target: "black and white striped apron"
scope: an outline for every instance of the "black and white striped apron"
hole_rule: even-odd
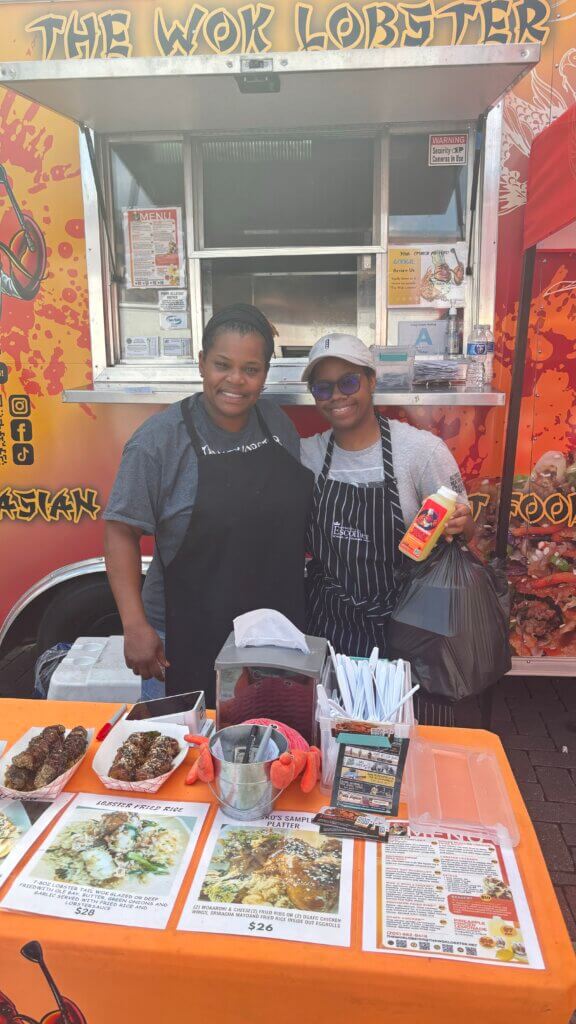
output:
[[[379,647],[381,656],[385,656],[385,634],[387,621],[396,603],[398,572],[404,560],[398,548],[405,529],[393,464],[389,420],[376,414],[380,425],[383,466],[383,482],[368,486],[350,484],[329,478],[334,446],[334,433],[330,437],[322,470],[316,483],[307,545],[312,558],[307,567],[307,634],[328,638],[338,653],[368,657],[375,645]],[[414,701],[415,716],[421,724],[454,725],[453,707],[427,694],[417,694]]]
[[[402,560],[398,545],[405,531],[393,466],[389,420],[379,416],[384,475],[381,485],[360,486],[328,478],[334,447],[334,434],[330,437],[323,467],[316,483],[308,544],[312,559],[308,565],[307,626],[310,634],[328,638],[338,652],[350,655],[368,656],[375,645],[383,649],[385,626],[396,600],[396,576]]]

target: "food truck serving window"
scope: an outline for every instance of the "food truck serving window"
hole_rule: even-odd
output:
[[[125,269],[125,283],[117,288],[117,337],[114,352],[122,360],[161,358],[170,354],[170,345],[166,348],[166,339],[171,339],[172,351],[180,353],[177,342],[180,338],[181,355],[191,358],[190,335],[186,326],[179,328],[169,321],[170,309],[162,313],[163,305],[174,305],[172,290],[179,286],[184,316],[188,305],[186,265],[184,257],[185,206],[184,193],[183,147],[181,142],[165,141],[114,143],[110,146],[110,169],[112,190],[117,264]],[[159,328],[165,322],[171,329],[161,334]],[[169,290],[167,298],[162,295],[164,289]]]
[[[214,311],[237,300],[259,306],[279,330],[275,357],[304,357],[316,338],[329,330],[358,334],[368,345],[399,341],[399,322],[444,318],[452,301],[441,275],[461,272],[468,231],[468,168],[473,142],[473,130],[469,124],[434,133],[434,127],[247,134],[129,137],[104,139],[101,154],[111,204],[116,262],[122,269],[122,283],[109,282],[109,362],[165,367],[196,361],[204,324]],[[422,295],[407,287],[406,263],[412,264],[418,285],[431,263]],[[467,301],[466,282],[462,280],[456,302],[462,322]]]

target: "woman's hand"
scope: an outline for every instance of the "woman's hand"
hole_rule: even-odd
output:
[[[165,681],[165,669],[170,666],[165,655],[164,646],[159,634],[145,621],[140,624],[124,628],[124,654],[127,667],[131,668],[135,675],[145,678],[155,678]]]
[[[458,535],[463,534],[466,541],[470,541],[474,535],[474,523],[470,509],[467,505],[462,504],[458,504],[449,520],[444,532],[444,536],[448,542],[452,542],[453,538]]]

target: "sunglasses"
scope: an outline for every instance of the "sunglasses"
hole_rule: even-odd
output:
[[[345,396],[350,396],[358,392],[361,386],[362,374],[351,372],[343,375],[335,382],[321,380],[310,384],[310,391],[315,399],[319,401],[326,401],[332,398],[336,387],[340,393]]]

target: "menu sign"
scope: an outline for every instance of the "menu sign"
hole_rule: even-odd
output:
[[[513,851],[501,848],[487,838],[434,832],[423,835],[413,834],[406,822],[397,822],[386,844],[366,844],[363,948],[370,951],[387,952],[517,967],[543,969],[544,965]]]
[[[244,823],[233,822],[220,811],[216,817],[178,927],[182,930],[281,939],[337,946],[350,946],[353,843],[349,840],[322,836],[312,821],[312,815],[298,812],[275,812],[264,819]]]
[[[210,805],[184,802],[179,806],[162,801],[108,797],[82,793],[77,796],[1,902],[1,908],[76,920],[159,929],[165,929]]]
[[[465,298],[465,270],[466,248],[464,243],[456,243],[448,247],[432,244],[415,247],[391,248],[389,252],[388,265],[388,302],[390,306],[404,306],[449,307],[453,305],[463,305]]]
[[[184,250],[182,227],[182,213],[180,207],[147,209],[125,209],[123,214],[124,238],[125,242],[127,287],[134,289],[183,289],[185,285],[185,273]]]

